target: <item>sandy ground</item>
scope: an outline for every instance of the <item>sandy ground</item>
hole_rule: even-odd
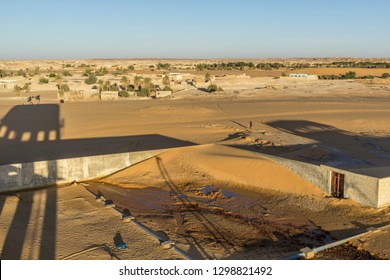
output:
[[[131,224],[122,222],[120,217],[116,215],[102,204],[95,201],[95,197],[82,186],[69,186],[64,187],[25,192],[20,192],[16,195],[0,195],[0,201],[2,208],[0,226],[2,234],[0,235],[1,251],[1,259],[126,259],[181,259],[181,256],[171,250],[164,250],[156,240],[148,236]],[[116,248],[117,239],[126,243],[127,249],[120,250]]]
[[[318,246],[332,239],[344,238],[364,231],[366,227],[384,225],[390,221],[388,210],[379,210],[360,206],[350,201],[326,197],[313,187],[282,168],[244,150],[258,151],[316,163],[336,164],[352,169],[389,165],[390,102],[388,86],[354,83],[347,81],[318,81],[306,84],[278,82],[267,89],[243,91],[241,95],[230,91],[215,95],[189,91],[177,94],[173,99],[59,104],[51,92],[42,92],[42,106],[21,106],[19,100],[3,94],[0,105],[0,163],[25,162],[48,158],[60,158],[66,155],[76,156],[168,147],[177,149],[117,174],[103,182],[90,183],[90,190],[103,193],[123,209],[129,209],[139,220],[150,228],[177,242],[181,248],[195,258],[272,259],[282,258],[306,246]],[[97,204],[85,189],[69,187],[18,194],[14,196],[2,196],[0,243],[2,259],[62,258],[97,245],[108,246],[78,257],[88,259],[123,258],[168,259],[179,258],[176,254],[162,250],[158,243],[151,240],[147,250],[140,250],[146,237],[140,235],[105,208]],[[388,258],[390,251],[372,236],[360,245],[382,258]],[[118,232],[133,249],[116,252],[113,239]],[[146,205],[133,199],[134,195],[149,199],[154,202]],[[256,171],[262,169],[276,176],[263,176]],[[210,144],[205,146],[178,148],[198,144]],[[253,127],[249,130],[249,121],[253,121]]]

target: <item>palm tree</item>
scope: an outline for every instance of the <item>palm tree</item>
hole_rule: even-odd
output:
[[[135,76],[134,79],[134,85],[136,89],[139,89],[141,87],[142,83],[142,77],[138,76]]]
[[[164,86],[169,86],[170,84],[170,80],[168,76],[166,75],[165,75],[162,82]]]
[[[123,76],[120,81],[122,86],[124,87],[124,90],[127,90],[129,81],[127,77],[125,76]]]
[[[143,83],[143,87],[149,89],[149,90],[154,86],[152,82],[151,78],[148,77],[144,79]]]
[[[104,85],[104,81],[100,79],[97,81],[97,82],[99,86],[98,85],[99,93],[101,93],[102,92],[104,88],[103,83]]]
[[[208,73],[206,73],[205,76],[205,82],[207,82],[211,81],[211,75]]]
[[[56,79],[58,89],[60,90],[62,83],[63,79],[61,75],[59,74],[57,74],[55,79]]]
[[[105,91],[109,90],[110,86],[110,81],[105,81],[103,86],[103,90],[105,90]]]
[[[16,95],[21,97],[22,104],[24,104],[23,98],[21,94],[22,88],[21,86],[17,85],[14,86],[14,91],[16,94]]]

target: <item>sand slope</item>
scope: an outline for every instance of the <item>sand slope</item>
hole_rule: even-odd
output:
[[[213,180],[229,183],[230,186],[253,191],[262,189],[266,189],[297,194],[303,194],[321,196],[323,193],[316,187],[285,168],[255,153],[220,145],[212,144],[192,147],[188,147],[173,149],[161,154],[157,158],[152,158],[107,177],[104,181],[124,187],[149,186],[166,182],[173,182],[177,184],[185,182],[195,182]]]

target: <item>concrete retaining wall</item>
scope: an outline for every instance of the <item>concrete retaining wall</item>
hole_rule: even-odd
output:
[[[382,207],[390,205],[390,178],[384,178],[379,180],[378,202],[378,207]]]
[[[127,167],[152,157],[166,150],[164,148],[159,150],[146,151],[93,156],[46,161],[27,163],[4,165],[0,166],[0,192],[24,190],[43,186],[52,185],[84,180],[92,179],[106,176]]]
[[[118,91],[102,91],[100,94],[100,99],[103,100],[117,100],[118,98]]]
[[[381,179],[360,174],[349,172],[344,170],[322,165],[319,166],[307,163],[277,157],[269,155],[262,155],[265,157],[285,167],[319,188],[327,194],[331,195],[331,173],[332,171],[343,174],[345,175],[344,188],[344,197],[349,198],[359,203],[372,207],[382,207],[390,203],[390,178]]]
[[[22,190],[44,186],[91,179],[102,177],[110,174],[152,157],[167,150],[165,149],[158,150],[111,154],[94,156],[35,162],[4,165],[0,166],[0,192],[15,191]],[[323,165],[319,166],[269,155],[262,154],[262,156],[279,164],[290,170],[309,182],[318,187],[327,194],[331,194],[330,180],[332,171],[340,173],[345,175],[344,186],[344,197],[352,199],[364,205],[375,207],[382,207],[390,204],[390,178],[383,178],[381,179],[351,172]]]
[[[379,207],[379,195],[378,197],[379,189],[379,179],[377,178],[355,173],[350,172],[340,169],[322,165],[321,167],[328,172],[329,176],[328,179],[329,191],[330,189],[331,171],[337,172],[345,175],[344,182],[344,198],[350,198],[357,202],[368,206],[375,207]]]
[[[330,190],[328,182],[329,172],[325,169],[320,166],[288,159],[286,159],[270,155],[265,155],[263,154],[261,155],[277,163],[282,166],[283,166],[295,173],[307,181],[318,187],[323,191],[328,194],[330,194]]]

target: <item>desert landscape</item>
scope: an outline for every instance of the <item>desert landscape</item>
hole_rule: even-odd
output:
[[[361,180],[363,194],[348,190],[346,178],[345,195],[330,193],[310,179],[310,169],[298,169],[290,164],[328,169],[329,174],[342,171],[380,182],[390,176],[390,60],[386,59],[317,59],[210,60],[150,59],[128,60],[0,60],[0,166],[4,171],[0,184],[0,259],[283,259],[299,255],[303,248],[316,248],[345,239],[341,245],[316,253],[314,259],[390,259],[389,231],[390,211],[388,200],[389,186],[384,184],[374,203],[364,192],[365,182]],[[74,158],[107,157],[111,155],[152,150],[151,155],[125,167],[94,178],[60,178],[61,160]],[[29,189],[11,189],[11,184],[27,186],[29,173],[34,175],[35,185]],[[99,168],[99,163],[71,166],[73,171]],[[51,162],[39,169],[27,163]],[[59,184],[45,183],[55,177]]]

